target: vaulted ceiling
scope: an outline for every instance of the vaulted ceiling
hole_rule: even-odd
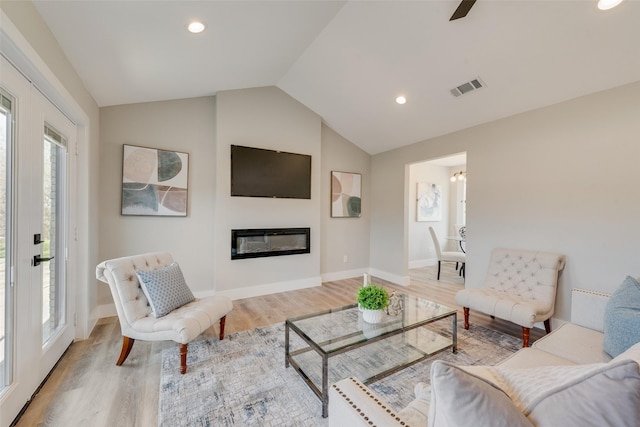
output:
[[[371,155],[494,120],[640,80],[640,0],[627,0],[617,8],[603,12],[596,9],[595,0],[478,0],[465,18],[448,21],[460,0],[320,1],[125,1],[34,0],[35,5],[99,106],[104,106],[214,95],[219,91],[275,85],[322,117],[326,124]],[[461,96],[453,96],[450,89],[477,78],[486,86]],[[206,22],[207,29],[198,35],[186,32],[187,22],[196,19]],[[394,101],[400,94],[408,99],[403,106]]]

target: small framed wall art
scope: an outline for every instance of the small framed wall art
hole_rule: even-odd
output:
[[[417,182],[417,201],[416,205],[417,209],[417,221],[421,222],[426,221],[440,221],[442,218],[442,188],[440,184],[421,182]]]
[[[361,184],[362,178],[361,174],[354,173],[331,171],[331,217],[361,217]]]
[[[122,201],[122,215],[173,216],[187,216],[188,177],[189,157],[188,153],[127,145],[123,145]]]

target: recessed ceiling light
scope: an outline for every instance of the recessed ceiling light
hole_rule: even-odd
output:
[[[613,8],[619,5],[623,0],[598,0],[597,5],[598,9],[603,10],[608,10]]]
[[[399,104],[401,105],[405,104],[407,100],[406,99],[404,96],[398,96],[395,101]]]
[[[194,21],[190,23],[189,23],[187,29],[192,33],[199,33],[205,30],[206,27],[204,23],[198,21]]]

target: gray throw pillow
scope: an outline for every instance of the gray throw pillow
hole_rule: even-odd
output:
[[[531,403],[531,410],[527,417],[537,426],[584,427],[588,426],[635,427],[640,426],[640,373],[638,364],[632,360],[622,360],[604,364],[598,369],[587,373],[582,377],[557,386],[549,385],[545,394]],[[560,375],[556,377],[562,379]]]
[[[611,296],[605,307],[604,324],[604,335],[603,346],[605,352],[614,358],[628,349],[640,341],[640,284],[632,277],[628,276],[619,287]]]
[[[196,299],[186,284],[182,273],[178,264],[175,262],[167,267],[155,270],[137,270],[136,272],[142,288],[149,302],[152,309],[152,314],[156,317],[161,317],[182,306]]]
[[[435,360],[430,369],[431,382],[431,398],[428,423],[429,427],[451,427],[474,426],[509,427],[532,427],[533,425],[519,410],[512,402],[505,392],[486,380],[469,373],[456,366],[440,360]]]

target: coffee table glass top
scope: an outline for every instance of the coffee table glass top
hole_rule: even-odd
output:
[[[403,310],[395,316],[384,313],[381,323],[375,324],[370,324],[363,321],[361,313],[356,304],[346,306],[286,320],[289,326],[308,341],[317,345],[316,350],[329,354],[340,351],[359,344],[363,344],[370,340],[379,340],[387,336],[397,334],[405,330],[413,329],[423,324],[431,323],[439,319],[449,317],[456,313],[455,309],[410,295],[399,295],[403,300]],[[433,343],[440,348],[443,343]],[[447,343],[451,345],[451,339]]]
[[[440,304],[408,295],[401,295],[403,310],[395,315],[384,314],[380,323],[371,325],[365,321],[356,304],[285,320],[285,366],[292,366],[321,400],[323,417],[328,416],[328,395],[329,385],[343,378],[353,376],[368,384],[407,367],[451,347],[453,352],[457,351],[456,310]]]

